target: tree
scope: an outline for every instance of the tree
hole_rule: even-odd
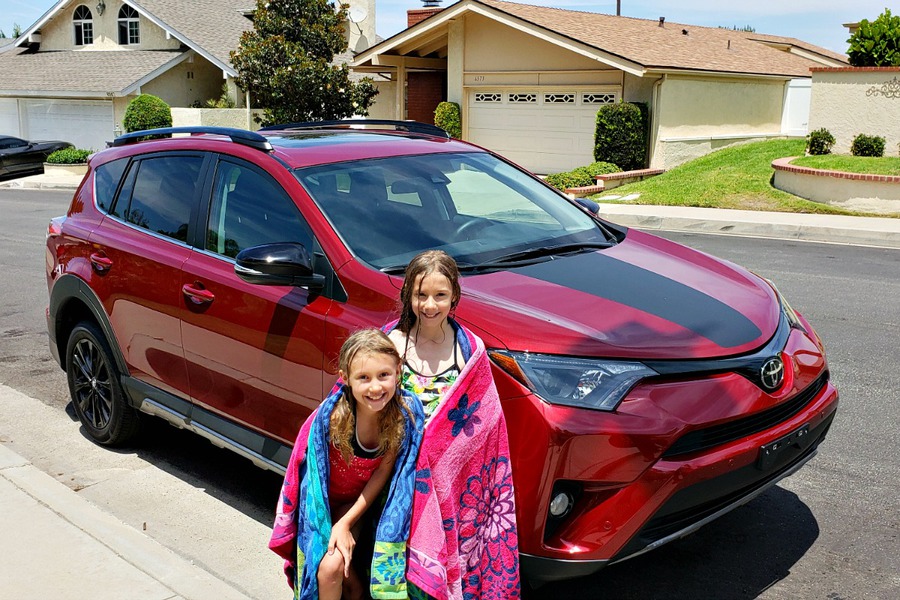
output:
[[[337,119],[359,114],[366,115],[378,91],[370,78],[355,83],[351,81],[348,66],[331,64],[335,55],[346,51],[348,46],[343,23],[346,17],[345,5],[338,9],[329,0],[258,0],[254,16],[254,29],[243,34],[237,51],[231,53],[232,64],[238,72],[237,83],[242,89],[250,91],[256,105],[264,109],[262,118],[256,120],[264,125],[289,122]]]
[[[860,23],[858,28],[847,41],[849,45],[848,54],[850,64],[859,67],[872,66],[876,67],[885,66],[900,66],[900,16],[892,16],[890,10],[886,8],[884,12],[878,18],[871,22],[864,18]]]

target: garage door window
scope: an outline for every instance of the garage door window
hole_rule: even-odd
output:
[[[80,46],[93,44],[93,25],[92,14],[89,8],[83,5],[79,5],[74,11],[73,18],[75,45]]]

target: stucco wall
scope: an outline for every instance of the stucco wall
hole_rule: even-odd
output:
[[[396,83],[392,81],[376,81],[375,85],[379,92],[375,99],[374,103],[369,109],[369,113],[368,118],[377,119],[400,119],[399,112],[396,100]]]
[[[141,92],[158,96],[171,106],[177,106],[186,107],[197,101],[204,103],[209,99],[221,97],[222,86],[225,82],[222,76],[222,71],[198,55],[194,55],[192,63],[187,59],[178,64],[159,76],[141,87]]]
[[[468,14],[465,19],[465,38],[464,61],[466,71],[540,71],[601,69],[603,65],[586,57],[578,55],[556,45],[538,39],[523,32],[501,25],[494,21],[478,15]]]
[[[256,115],[261,115],[263,111],[258,109],[250,110],[249,123],[247,109],[208,109],[178,108],[172,107],[173,127],[190,126],[213,126],[230,127],[255,131],[260,127],[252,118]]]
[[[181,43],[175,38],[167,40],[165,31],[146,19],[140,16],[140,44],[119,46],[118,41],[118,13],[123,3],[115,0],[108,0],[103,14],[99,15],[96,8],[96,2],[77,2],[71,3],[56,14],[52,20],[41,28],[41,50],[69,50],[77,48],[86,50],[117,49],[151,50],[166,49],[178,49]],[[75,9],[82,4],[91,10],[93,20],[94,44],[77,47],[74,43],[74,27],[72,19]]]
[[[658,129],[651,166],[655,168],[670,168],[718,149],[739,143],[782,136],[781,130],[785,83],[777,80],[715,78],[700,78],[669,76],[660,85],[656,118]]]
[[[813,131],[825,127],[836,139],[832,152],[839,154],[849,154],[853,138],[860,133],[881,136],[886,139],[885,156],[898,156],[898,145],[900,141],[900,68],[838,68],[813,70],[809,130]]]

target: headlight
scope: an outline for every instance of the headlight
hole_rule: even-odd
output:
[[[613,411],[632,387],[641,379],[657,375],[656,371],[639,362],[586,359],[561,356],[492,350],[489,355],[504,370],[549,403],[605,411]]]
[[[808,333],[802,324],[797,314],[777,288],[773,281],[763,277],[760,277],[773,289],[780,304],[781,310],[787,319],[791,327]]]

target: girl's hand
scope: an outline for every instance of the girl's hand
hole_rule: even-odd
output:
[[[334,554],[335,549],[342,555],[344,562],[344,578],[350,577],[350,567],[353,553],[355,546],[355,540],[349,527],[341,519],[333,525],[332,531],[328,546],[328,555]]]

